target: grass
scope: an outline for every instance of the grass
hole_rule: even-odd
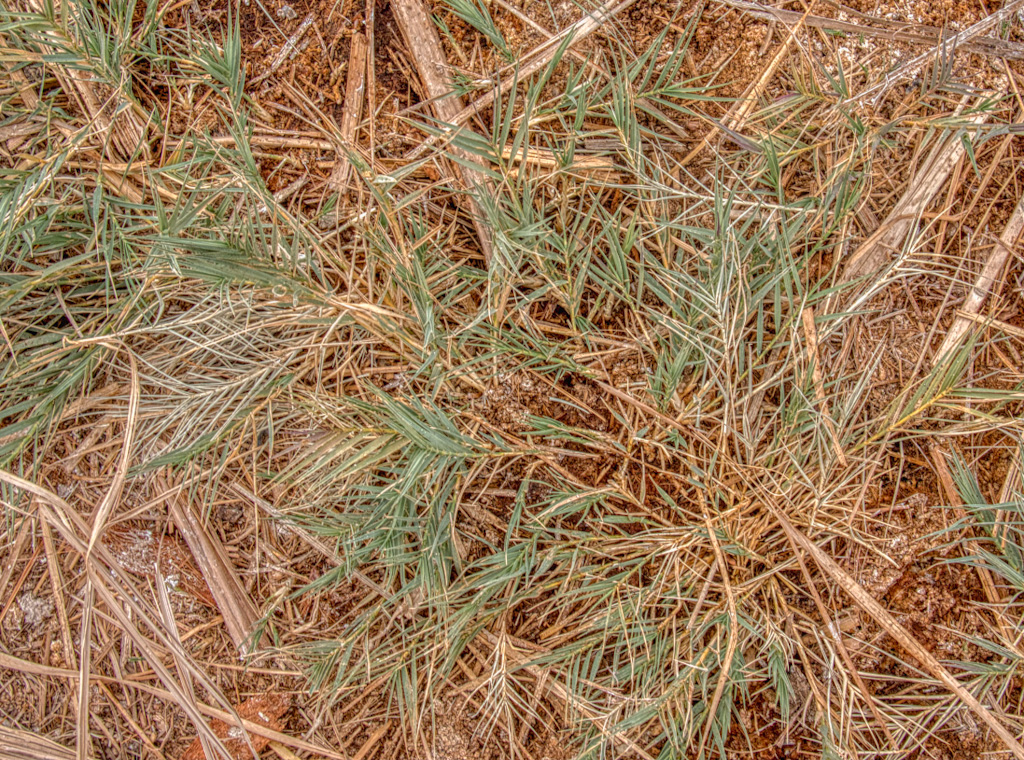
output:
[[[68,547],[85,546],[110,522],[153,515],[157,477],[174,476],[211,516],[237,483],[271,501],[285,529],[316,537],[332,558],[287,586],[251,588],[268,642],[308,676],[308,705],[358,705],[370,688],[381,696],[369,709],[427,741],[453,692],[469,701],[478,731],[512,756],[530,756],[530,737],[561,729],[575,756],[706,757],[766,749],[750,722],[754,712],[822,757],[908,757],[966,714],[962,704],[864,615],[834,636],[851,605],[834,579],[795,544],[787,524],[841,563],[884,563],[893,523],[879,515],[905,496],[900,476],[930,439],[1020,450],[1020,378],[981,359],[1009,341],[987,331],[928,370],[922,358],[895,355],[891,341],[862,342],[900,291],[920,288],[923,278],[963,284],[968,260],[922,270],[909,249],[885,275],[866,282],[842,281],[843,254],[862,236],[864,203],[887,193],[892,156],[961,134],[977,180],[1006,131],[1007,103],[984,101],[992,126],[980,128],[952,108],[951,62],[944,57],[887,121],[847,104],[874,76],[804,61],[781,75],[787,95],[763,99],[741,126],[722,113],[733,104],[711,74],[685,75],[700,13],[637,50],[625,31],[611,32],[588,68],[561,50],[546,70],[516,88],[482,120],[414,164],[356,154],[361,200],[338,231],[320,231],[313,205],[283,201],[268,185],[287,156],[258,149],[267,110],[246,87],[238,9],[218,29],[162,30],[165,6],[84,4],[69,10],[28,6],[4,10],[4,123],[23,136],[0,170],[2,356],[0,367],[0,461],[12,563],[17,530],[56,530]],[[954,478],[966,510],[945,531],[952,555],[915,557],[915,572],[937,566],[993,573],[999,604],[968,600],[974,627],[950,630],[973,658],[946,657],[958,681],[1020,734],[1020,466],[993,505],[966,460],[955,459]],[[68,643],[94,636],[111,601],[134,596],[146,616],[123,646],[190,717],[198,714],[189,686],[198,656],[179,641],[167,600],[96,571],[116,561],[79,547],[93,589],[69,606],[89,613],[63,625]],[[484,161],[495,192],[478,200],[493,234],[494,257],[482,264],[459,188],[424,179],[427,168],[468,153]],[[726,137],[708,165],[683,165],[685,120],[718,124]],[[501,58],[516,59],[486,3],[447,3]],[[363,599],[316,625],[296,626],[294,611],[355,585]],[[106,746],[107,737],[85,724],[78,747]],[[64,497],[26,499],[23,478]],[[84,457],[93,462],[91,480],[66,474]],[[206,699],[231,707],[222,686],[208,682]],[[945,244],[937,221],[918,230],[938,247]],[[154,641],[177,655],[170,671]],[[438,125],[414,118],[418,130],[439,135]],[[197,122],[175,129],[179,111]]]

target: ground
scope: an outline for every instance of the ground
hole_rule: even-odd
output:
[[[9,11],[6,60],[0,145],[12,231],[5,242],[4,364],[0,437],[6,517],[0,548],[0,725],[96,757],[212,758],[217,737],[232,757],[340,757],[352,760],[562,760],[607,752],[625,756],[1002,758],[1015,751],[926,661],[929,654],[985,705],[988,718],[1021,738],[1020,551],[1024,259],[1016,239],[1000,242],[1023,197],[1024,21],[1018,9],[947,51],[937,44],[1001,12],[984,0],[774,3],[713,0],[621,3],[593,34],[573,43],[532,92],[481,106],[448,151],[423,149],[435,107],[391,1],[175,2],[116,7],[113,0],[79,9],[67,38],[25,32],[34,3]],[[467,106],[514,77],[516,64],[590,11],[572,2],[427,2],[449,78]],[[939,353],[986,262],[1010,247],[959,360]],[[906,218],[915,226],[878,257],[863,284],[843,279],[847,260]],[[933,192],[898,218],[897,204],[927,182],[927,157],[950,133],[951,168]],[[885,618],[850,595],[844,572],[884,609]],[[792,527],[835,561],[831,571],[793,538]],[[368,39],[366,67],[352,70],[354,35]],[[360,75],[367,79],[362,108],[346,96]],[[488,190],[472,196],[470,170],[483,171]],[[494,235],[492,254],[481,241],[480,215]],[[892,635],[890,619],[919,649]]]

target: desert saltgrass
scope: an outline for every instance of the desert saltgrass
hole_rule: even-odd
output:
[[[125,113],[114,117],[160,137],[167,150],[159,164],[141,149],[119,155],[102,130],[75,121],[65,81],[38,80],[38,97],[16,101],[17,118],[40,124],[22,161],[8,162],[0,176],[3,356],[0,366],[0,465],[28,477],[44,473],[57,430],[82,414],[105,414],[122,422],[125,400],[135,399],[126,479],[143,485],[158,471],[181,474],[208,507],[234,480],[267,489],[285,523],[318,536],[337,564],[295,594],[309,598],[353,582],[369,596],[331,635],[277,631],[284,651],[304,663],[313,696],[336,705],[376,687],[410,736],[426,730],[452,689],[470,698],[481,730],[519,757],[526,732],[542,721],[566,730],[579,757],[720,757],[755,746],[744,715],[754,708],[777,716],[786,731],[809,728],[822,757],[905,756],[965,709],[919,665],[867,635],[855,647],[898,665],[880,676],[851,658],[838,622],[849,606],[835,580],[794,541],[793,529],[831,556],[886,553],[867,501],[881,502],[895,453],[933,433],[1020,435],[1020,388],[969,383],[967,367],[979,344],[972,343],[908,377],[881,403],[874,390],[889,347],[879,343],[854,360],[851,348],[880,295],[919,274],[909,249],[881,278],[846,283],[840,269],[883,151],[911,139],[980,139],[970,113],[952,114],[949,61],[939,60],[915,100],[931,110],[912,124],[873,124],[847,104],[868,74],[792,67],[788,95],[760,100],[740,131],[720,115],[731,103],[706,76],[686,77],[686,55],[699,14],[635,51],[625,34],[611,33],[587,69],[560,49],[545,70],[523,82],[470,129],[412,120],[436,140],[429,156],[402,167],[352,153],[364,205],[337,209],[338,230],[322,232],[308,212],[271,194],[252,146],[254,106],[245,91],[237,17],[229,17],[223,39],[157,33],[159,8],[86,5],[71,18],[48,8],[5,11],[7,45],[96,83]],[[990,506],[962,462],[954,474],[968,512],[948,530],[972,548],[954,560],[985,568],[1020,590],[1019,484]],[[966,689],[1004,708],[999,718],[1017,732],[1019,605],[1007,598],[990,635],[970,639],[987,658],[949,663]],[[481,160],[495,191],[476,200],[493,235],[493,257],[482,264],[460,188],[424,179],[428,169],[468,156]],[[142,85],[166,87],[180,108],[201,88],[221,134],[175,134]],[[711,120],[726,136],[709,165],[686,162],[685,120]],[[505,57],[511,54],[486,5],[447,3]],[[10,477],[3,493],[13,516],[27,507]],[[813,193],[794,190],[794,176],[813,176]],[[262,612],[270,629],[281,593]],[[180,673],[195,666],[175,649]],[[980,106],[1002,119],[1000,103]]]

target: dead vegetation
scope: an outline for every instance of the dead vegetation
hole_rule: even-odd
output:
[[[335,758],[346,760],[631,757],[1022,758],[1024,524],[1022,75],[1024,2],[783,3],[707,0],[670,5],[634,0],[584,6],[474,0],[368,2],[10,2],[4,9],[0,125],[0,492],[5,512],[0,568],[0,757]]]

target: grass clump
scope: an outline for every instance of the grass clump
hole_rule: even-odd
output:
[[[340,706],[378,690],[380,715],[399,718],[407,736],[426,735],[453,693],[472,705],[479,732],[516,757],[543,731],[564,730],[577,756],[685,757],[766,750],[757,725],[781,735],[802,726],[820,756],[881,757],[916,752],[962,707],[867,614],[852,612],[835,574],[809,559],[796,534],[854,572],[857,562],[885,561],[889,527],[881,506],[900,497],[900,470],[928,435],[1020,436],[1019,385],[969,383],[967,368],[981,342],[950,353],[928,371],[920,360],[885,398],[876,392],[893,346],[859,340],[891,292],[917,277],[908,253],[880,280],[846,283],[841,271],[884,150],[919,133],[895,120],[872,126],[846,103],[860,82],[840,69],[825,92],[795,66],[787,96],[762,100],[742,125],[722,110],[732,105],[706,77],[682,74],[699,13],[685,30],[669,25],[639,52],[614,36],[594,75],[560,52],[548,68],[495,102],[488,119],[447,135],[424,160],[407,164],[354,154],[363,202],[331,233],[308,222],[323,210],[287,202],[268,188],[264,159],[252,149],[262,109],[246,92],[238,18],[229,17],[221,41],[157,32],[160,8],[151,4],[57,16],[55,9],[6,11],[6,44],[45,66],[8,69],[35,85],[6,95],[13,123],[32,124],[21,158],[8,157],[0,174],[1,280],[0,466],[47,483],[61,460],[133,441],[117,477],[144,491],[171,472],[208,511],[238,484],[269,500],[284,523],[316,537],[334,565],[257,601],[270,640],[305,667],[314,695]],[[962,461],[954,474],[967,510],[949,531],[974,548],[940,565],[992,571],[999,590],[1020,588],[1019,487],[991,506]],[[950,664],[964,688],[1001,706],[1013,731],[1020,615],[1000,591],[1004,606],[990,630],[959,636],[986,654]],[[423,180],[428,167],[479,158],[494,190],[475,199],[494,240],[489,264],[478,255],[460,188]],[[366,596],[327,625],[290,631],[282,611],[292,602],[326,597],[351,584]],[[936,79],[921,132],[972,135],[976,122],[948,112]],[[713,163],[691,164],[683,120],[695,120],[727,136]],[[219,134],[173,134],[171,117],[200,91]],[[486,3],[448,3],[507,57],[512,55]],[[82,82],[117,106],[88,122]],[[14,489],[7,489],[11,520],[30,509]],[[155,106],[158,86],[171,106]]]

